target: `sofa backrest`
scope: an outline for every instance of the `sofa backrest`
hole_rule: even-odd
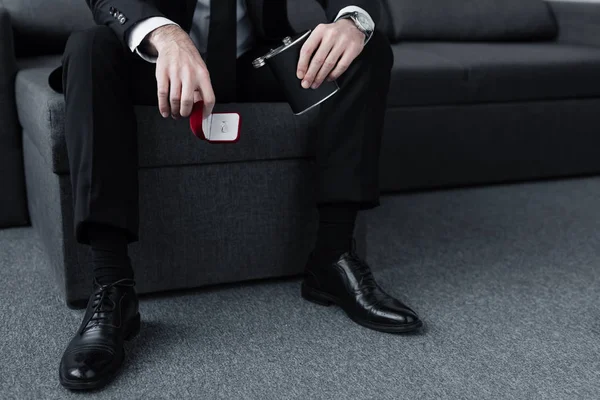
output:
[[[411,40],[488,41],[525,40],[529,41],[554,39],[558,32],[557,24],[550,8],[544,0],[382,0],[385,4],[390,16],[391,27],[388,27],[388,35],[392,41]]]
[[[61,53],[68,37],[71,32],[93,26],[94,22],[90,10],[84,0],[0,0],[0,7],[7,9],[10,15],[14,33],[16,54],[19,56]]]

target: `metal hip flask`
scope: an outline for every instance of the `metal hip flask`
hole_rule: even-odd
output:
[[[294,114],[299,115],[303,114],[325,101],[339,91],[339,87],[336,81],[327,82],[325,80],[320,87],[316,89],[304,89],[301,85],[301,80],[297,78],[296,72],[302,46],[306,41],[312,31],[310,30],[296,37],[287,37],[283,39],[283,45],[275,49],[273,49],[267,54],[254,60],[253,63],[254,68],[260,68],[266,65],[270,68],[272,72],[281,86]]]

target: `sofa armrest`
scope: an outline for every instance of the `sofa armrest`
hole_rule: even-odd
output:
[[[559,32],[557,41],[561,43],[595,46],[600,46],[600,3],[593,0],[546,0],[554,15],[558,25]]]

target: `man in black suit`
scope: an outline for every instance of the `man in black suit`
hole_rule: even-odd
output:
[[[74,197],[75,233],[78,241],[91,246],[94,274],[94,288],[83,321],[62,357],[59,373],[61,383],[69,389],[92,389],[102,386],[115,376],[124,359],[123,342],[140,331],[140,319],[133,272],[128,254],[128,244],[138,239],[137,133],[134,105],[156,105],[163,117],[188,118],[194,103],[203,100],[207,116],[216,102],[251,101],[286,101],[267,68],[254,69],[250,61],[268,51],[270,45],[293,32],[287,21],[287,2],[282,0],[86,0],[98,26],[71,35],[65,49],[62,67],[51,75],[49,84],[66,95],[66,135]],[[301,293],[304,298],[319,304],[340,306],[352,320],[366,327],[385,332],[409,332],[423,325],[413,310],[384,292],[376,283],[367,264],[356,255],[353,244],[353,232],[357,211],[379,206],[378,166],[381,137],[393,56],[387,39],[375,29],[380,10],[378,0],[318,0],[325,10],[330,23],[318,25],[303,46],[296,74],[306,91],[317,87],[326,79],[338,79],[341,91],[321,104],[316,122],[316,163],[318,171],[316,194],[320,220],[317,242],[308,260]]]

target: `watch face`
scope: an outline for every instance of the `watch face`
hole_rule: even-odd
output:
[[[363,14],[359,13],[357,13],[356,18],[359,23],[366,29],[368,30],[372,30],[373,28],[370,22]]]

